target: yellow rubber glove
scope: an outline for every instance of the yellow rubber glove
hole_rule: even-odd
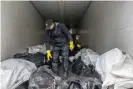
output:
[[[47,52],[47,62],[49,62],[52,57],[51,52],[49,49]]]
[[[81,48],[81,45],[79,44],[76,45],[78,46],[76,47]]]
[[[73,41],[70,41],[69,44],[69,48],[71,51],[75,48],[74,47]]]

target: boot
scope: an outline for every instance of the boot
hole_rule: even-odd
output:
[[[64,73],[63,79],[66,80],[68,79],[68,74],[69,73],[65,72]]]
[[[56,63],[52,63],[52,69],[53,73],[57,76],[59,76],[58,64]]]
[[[59,71],[54,71],[54,74],[57,76],[59,76]]]
[[[59,76],[59,71],[54,69],[53,67],[52,69],[53,73],[57,76]]]

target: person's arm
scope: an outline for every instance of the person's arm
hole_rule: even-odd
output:
[[[61,24],[62,30],[67,37],[70,43],[70,41],[73,41],[72,37],[68,29],[65,24]]]
[[[46,48],[47,52],[46,50],[47,58],[47,62],[49,62],[50,61],[52,57],[50,48],[51,42],[50,38],[51,40],[50,33],[51,32],[46,31]]]
[[[46,50],[50,50],[50,34],[47,30],[46,33]]]
[[[66,24],[61,24],[62,30],[67,37],[69,42],[69,49],[72,51],[74,49],[74,45],[72,37],[68,29],[65,25]]]

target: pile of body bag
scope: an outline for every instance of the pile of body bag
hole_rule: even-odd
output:
[[[81,50],[75,55],[74,59],[71,64],[69,68],[71,72],[79,76],[91,77],[95,77],[99,79],[101,79],[101,75],[95,70],[95,67],[96,61],[99,56],[99,54],[95,52],[90,49],[85,49],[85,48]]]
[[[101,89],[102,84],[103,83],[99,81],[99,79],[91,77],[77,76],[73,76],[69,77],[66,81],[65,79],[61,84],[63,85],[58,86],[58,88],[56,89]]]
[[[34,54],[30,53],[17,53],[12,57],[15,59],[23,59],[29,61],[33,63],[35,63],[35,64],[37,68],[45,64],[45,57],[46,55],[40,52],[38,52]]]
[[[85,49],[81,49],[75,56],[74,59],[79,59],[77,58],[81,57],[81,60],[85,63],[83,64],[87,65],[91,64],[95,66],[97,59],[99,56],[99,54],[95,52],[90,49],[83,48]]]
[[[49,67],[49,66],[46,65],[44,66],[39,67],[34,73],[33,72],[30,78],[29,83],[28,89],[57,89],[57,83],[60,82],[61,78],[55,75]]]
[[[46,66],[42,66],[37,69],[31,76],[29,82],[29,84],[28,89],[101,89],[102,82],[99,79],[91,77],[77,76],[72,76],[67,79],[68,80],[63,80],[58,76],[55,75],[49,67],[45,65]]]
[[[99,56],[96,63],[96,70],[101,74],[103,83],[102,88],[103,89],[132,89],[133,87],[133,60],[129,54],[125,53],[124,53],[120,50],[118,48],[114,48],[116,49],[113,49]]]
[[[2,72],[1,76],[1,80],[2,84],[1,89],[14,89],[20,85],[21,84],[28,80],[29,80],[30,77],[33,72],[37,69],[34,63],[31,62],[23,59],[8,59],[4,61],[2,61],[1,66],[1,74]]]

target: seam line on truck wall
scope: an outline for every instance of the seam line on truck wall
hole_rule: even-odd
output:
[[[85,9],[80,21],[81,22],[85,14],[90,6],[92,2],[93,1],[90,1],[86,8],[87,9]],[[79,22],[79,24],[80,24],[80,23]]]
[[[32,1],[29,1],[32,5],[37,11],[44,21],[45,21],[43,14],[39,11]]]

